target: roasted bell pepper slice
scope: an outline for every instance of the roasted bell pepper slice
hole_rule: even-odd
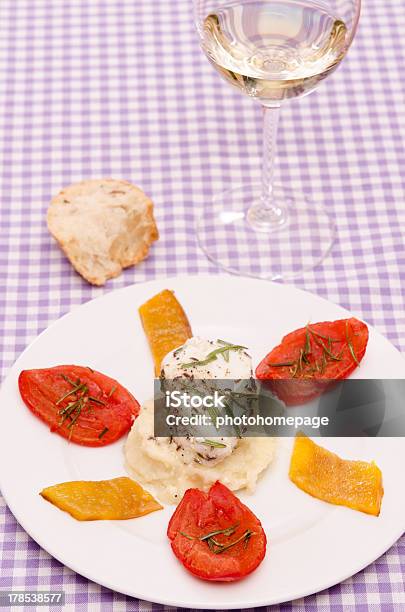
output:
[[[163,508],[147,491],[134,481],[127,477],[120,477],[111,480],[95,481],[74,481],[53,485],[42,490],[40,494],[43,498],[80,521],[103,520],[123,520],[136,518]]]
[[[155,376],[158,377],[161,371],[161,364],[164,357],[171,351],[185,343],[192,335],[191,328],[185,312],[172,291],[168,290],[163,290],[143,304],[139,309],[142,324],[148,340],[154,361],[155,369]]]
[[[312,496],[332,504],[345,506],[371,515],[378,516],[380,512],[383,495],[382,473],[374,462],[346,460],[316,444],[309,438],[303,435],[298,435],[295,440],[289,471],[289,476],[292,482],[299,488]]]

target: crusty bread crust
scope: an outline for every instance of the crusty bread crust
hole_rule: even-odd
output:
[[[142,190],[127,181],[111,179],[91,179],[68,186],[52,199],[47,214],[48,229],[70,261],[76,271],[90,283],[96,285],[103,285],[108,279],[118,276],[124,268],[137,264],[147,256],[151,245],[159,236],[153,213],[153,203]]]

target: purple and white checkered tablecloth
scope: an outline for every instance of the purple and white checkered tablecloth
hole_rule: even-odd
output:
[[[255,179],[260,176],[261,114],[258,107],[223,83],[200,52],[193,27],[190,0],[1,0],[0,5],[0,233],[0,297],[1,371],[2,377],[23,348],[43,329],[74,306],[109,291],[136,282],[183,273],[218,272],[197,247],[193,225],[197,215],[210,201],[211,195],[244,178]],[[326,205],[338,224],[338,241],[323,265],[294,284],[338,303],[369,322],[405,351],[405,79],[405,9],[403,0],[366,0],[358,34],[346,61],[336,74],[324,83],[316,94],[284,106],[279,137],[278,170],[289,185],[302,190]],[[73,181],[100,176],[124,177],[142,186],[154,199],[161,237],[147,260],[101,288],[92,288],[75,273],[47,232],[44,214],[52,194]],[[89,582],[50,557],[21,529],[0,497],[0,589],[66,590],[67,610],[159,610],[163,607],[131,599]],[[273,609],[320,610],[404,610],[405,537],[364,571],[325,592]]]

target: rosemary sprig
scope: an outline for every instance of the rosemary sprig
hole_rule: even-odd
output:
[[[75,401],[69,403],[65,409],[59,411],[60,416],[62,417],[58,427],[61,427],[65,421],[69,418],[71,422],[67,425],[69,429],[75,424],[80,415],[85,404],[85,398],[82,397]]]
[[[75,381],[77,382],[72,381],[67,375],[63,374],[61,374],[62,378],[67,382],[73,386],[79,385],[81,382],[79,378]]]
[[[214,354],[214,356],[210,355],[206,359],[202,360],[199,360],[193,357],[191,362],[181,364],[181,366],[185,368],[189,368],[197,366],[202,366],[207,365],[211,362],[216,360],[217,358]]]
[[[215,553],[215,545],[213,540],[211,539],[209,539],[206,541],[211,552]]]
[[[217,342],[222,345],[226,347],[228,347],[232,345],[230,342],[219,339],[217,339]],[[228,362],[229,362],[230,359],[229,350],[226,350],[222,355],[225,361]]]
[[[95,403],[106,406],[106,402],[103,401],[99,399],[89,395],[87,399]]]
[[[309,324],[307,324],[306,329],[306,337],[304,349],[304,352],[306,355],[310,353],[311,351],[311,344],[309,328]]]
[[[62,401],[68,397],[73,394],[75,394],[82,390],[86,389],[87,391],[87,385],[83,384],[79,381],[79,384],[72,384],[74,385],[72,389],[66,393],[56,401],[56,405],[59,405]]]
[[[230,543],[226,545],[221,545],[218,549],[213,551],[216,554],[220,554],[229,549],[237,544],[242,541],[244,541],[245,547],[246,548],[250,539],[254,534],[251,530],[247,529],[239,538]]]
[[[110,398],[113,394],[115,391],[117,387],[115,386],[113,386],[109,393],[107,397]]]
[[[181,366],[185,368],[189,368],[197,366],[203,366],[208,364],[213,361],[217,360],[218,356],[221,355],[223,356],[225,361],[229,361],[229,351],[233,350],[234,351],[245,350],[247,347],[240,345],[227,344],[223,341],[218,340],[219,343],[225,345],[215,349],[208,354],[205,359],[201,360],[196,359],[188,363],[181,364]]]
[[[69,430],[70,429],[74,426],[81,414],[82,410],[84,406],[87,401],[87,397],[83,397],[78,400],[77,405],[75,409],[72,413],[69,414],[71,421],[68,425]]]
[[[246,549],[250,540],[250,539],[254,533],[255,532],[249,531],[250,532],[246,534],[244,544],[244,549]]]
[[[331,338],[330,336],[326,336],[312,329],[310,329],[310,333],[314,336],[316,336],[331,343],[334,343],[342,341],[339,339]],[[307,326],[307,330],[309,327],[309,323]]]
[[[295,365],[295,361],[291,361],[287,362],[271,363],[268,363],[268,366],[271,367],[289,367]]]
[[[183,532],[179,531],[179,534],[187,538],[189,540],[193,540],[197,538],[194,538],[194,537],[187,534]]]
[[[320,371],[321,369],[321,374],[323,374],[325,370],[327,363],[326,357],[325,353],[322,353],[321,362]]]
[[[346,321],[346,330],[345,328],[346,339],[348,346],[350,352],[353,358],[353,359],[358,366],[360,366],[360,363],[355,353],[353,345],[350,339],[349,340],[348,325],[348,321]]]
[[[236,539],[230,542],[219,542],[215,537],[219,535],[223,535],[229,538],[231,536],[235,533],[239,525],[238,523],[232,526],[221,530],[216,530],[199,537],[189,536],[191,535],[179,531],[179,534],[190,540],[198,540],[206,542],[211,552],[215,554],[220,554],[243,541],[245,549],[246,548],[252,536],[256,534],[249,529],[246,529],[243,534]]]
[[[331,349],[326,346],[325,345],[320,339],[314,338],[315,343],[319,346],[320,346],[330,359],[337,361],[341,361],[341,355],[336,355],[332,353]]]
[[[205,440],[200,443],[214,448],[226,448],[226,444],[220,443],[213,440],[207,439],[205,439]]]
[[[57,427],[61,427],[68,418],[72,419],[74,417],[71,417],[72,413],[76,410],[80,401],[81,400],[77,400],[77,401],[70,402],[66,407],[66,408],[58,412],[61,417],[61,419]]]
[[[69,419],[67,427],[70,431],[70,438],[74,426],[81,415],[83,409],[86,405],[90,407],[89,401],[100,405],[107,405],[104,401],[99,398],[89,395],[89,388],[86,383],[82,383],[79,378],[75,381],[71,380],[67,375],[62,374],[62,378],[72,387],[69,391],[62,395],[55,403],[56,406],[60,406],[63,401],[72,396],[76,396],[68,402],[66,406],[60,409],[58,413],[61,418],[58,427],[60,427]],[[105,428],[98,438],[101,438],[109,429]],[[116,389],[114,388],[110,391],[110,395]]]
[[[218,535],[222,534],[226,536],[230,536],[234,534],[239,525],[238,522],[237,524],[222,530],[217,530],[209,533],[199,538],[202,541],[206,540],[215,536]]]
[[[231,397],[232,398],[238,397],[255,398],[257,399],[258,397],[257,393],[249,392],[237,392],[230,389],[226,389],[225,392],[226,395]]]
[[[299,377],[307,378],[312,376],[316,373],[323,374],[329,361],[334,361],[338,362],[342,360],[345,347],[344,345],[339,352],[335,352],[333,348],[333,344],[344,342],[340,339],[334,338],[320,333],[311,328],[310,324],[307,324],[305,332],[305,339],[303,347],[299,349],[298,357],[294,360],[289,360],[277,363],[268,363],[269,367],[288,367],[292,378]],[[360,364],[355,354],[352,342],[349,337],[348,327],[346,322],[346,344],[356,364]],[[311,359],[312,349],[312,341],[323,350],[319,359]]]
[[[213,424],[215,424],[219,415],[218,409],[217,408],[213,406],[210,406],[206,408]]]

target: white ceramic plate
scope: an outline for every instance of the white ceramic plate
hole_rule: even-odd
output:
[[[123,441],[99,449],[79,447],[49,432],[46,426],[30,413],[19,397],[17,380],[20,370],[70,363],[90,366],[118,379],[142,402],[153,394],[152,360],[137,312],[138,306],[163,288],[174,289],[189,316],[194,333],[211,338],[221,337],[249,346],[255,365],[286,333],[310,321],[331,320],[348,316],[347,311],[318,297],[288,286],[235,277],[197,276],[166,279],[133,286],[106,295],[73,310],[40,335],[15,363],[1,389],[2,437],[0,448],[0,487],[11,510],[24,528],[50,554],[80,574],[111,589],[147,600],[184,607],[215,609],[245,608],[288,601],[329,587],[356,573],[381,555],[400,537],[405,528],[405,490],[402,484],[405,447],[402,439],[324,439],[322,444],[348,458],[374,459],[383,471],[385,492],[381,515],[377,518],[313,499],[294,486],[287,478],[291,439],[280,442],[277,459],[266,472],[253,496],[240,495],[261,520],[269,540],[266,558],[257,571],[243,581],[231,584],[214,584],[201,581],[188,574],[172,554],[166,535],[166,527],[174,507],[129,521],[80,523],[45,501],[37,493],[46,486],[73,479],[97,480],[123,475]],[[405,363],[400,353],[375,330],[370,329],[369,347],[357,376],[365,378],[405,378]]]

